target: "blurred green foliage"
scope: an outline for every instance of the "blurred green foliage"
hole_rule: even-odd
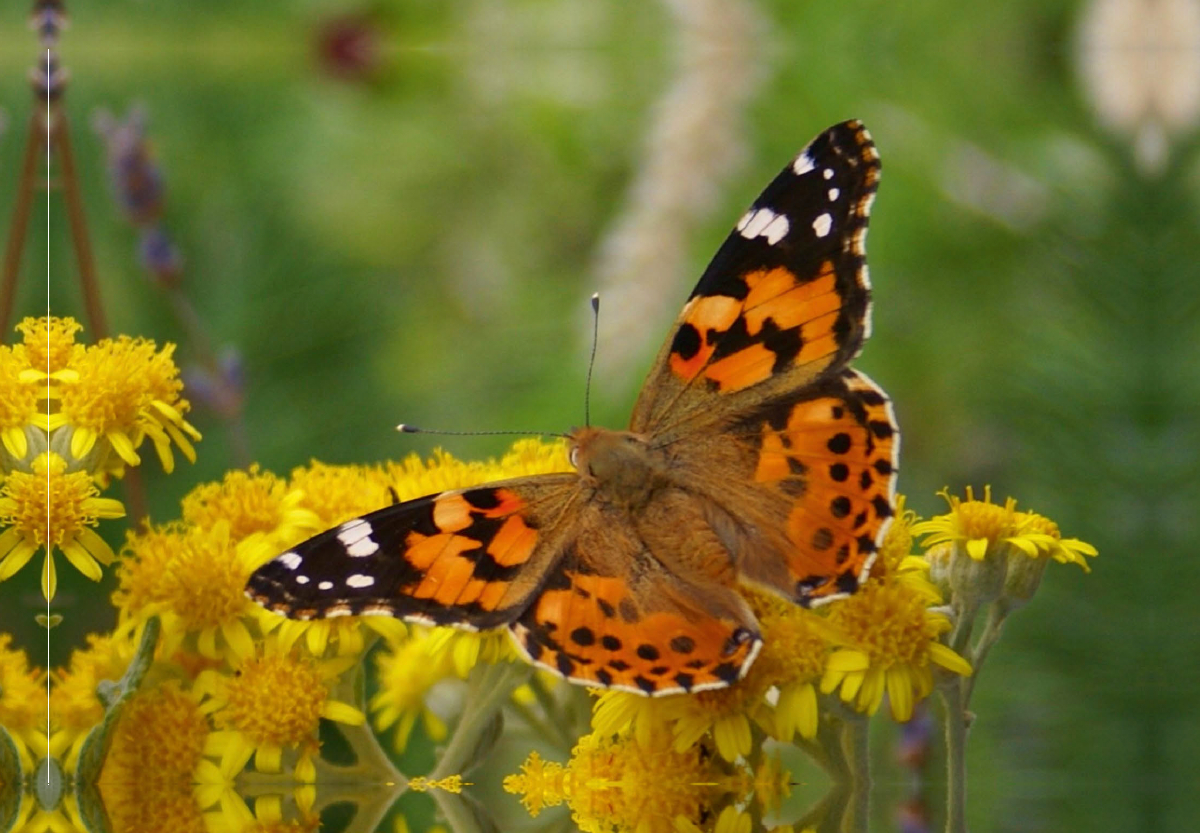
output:
[[[988,483],[1100,548],[1092,576],[1054,565],[1035,603],[1015,617],[978,689],[971,755],[972,830],[1180,830],[1200,815],[1195,792],[1182,788],[1200,767],[1200,619],[1195,612],[1200,400],[1197,161],[1185,136],[1159,176],[1139,175],[1126,144],[1100,130],[1076,77],[1072,32],[1084,10],[1080,4],[1039,0],[967,5],[947,2],[794,4],[776,0],[757,5],[756,86],[746,97],[741,163],[717,182],[717,200],[686,231],[686,271],[642,275],[681,300],[743,207],[808,137],[836,120],[860,116],[873,131],[885,164],[869,245],[875,293],[875,333],[859,363],[892,394],[904,434],[902,489],[924,516],[942,511],[935,489]],[[235,347],[245,362],[245,424],[254,460],[279,473],[310,460],[366,463],[443,445],[464,458],[501,452],[505,439],[398,437],[397,421],[450,429],[564,429],[581,421],[591,295],[600,245],[627,208],[659,99],[679,71],[674,56],[681,15],[639,2],[380,3],[376,8],[388,58],[378,76],[365,83],[333,76],[313,57],[316,33],[348,3],[74,3],[61,55],[71,74],[67,100],[111,330],[181,343],[177,357],[188,362],[192,347],[137,263],[134,234],[115,209],[92,114],[143,105],[168,187],[166,225],[184,255],[186,288],[216,344]],[[0,100],[9,127],[0,139],[0,228],[6,228],[30,99],[24,76],[38,52],[19,3],[0,12]],[[56,197],[26,248],[20,314],[43,314],[47,255],[52,312],[82,316],[61,203]],[[153,520],[174,518],[183,493],[235,465],[225,425],[198,408],[199,461],[168,476],[144,467]],[[64,568],[50,661],[62,664],[87,631],[110,627],[111,572],[98,587]],[[5,623],[39,656],[37,574],[31,569],[3,587]],[[599,424],[620,425],[639,387],[641,371],[595,385],[592,414]],[[631,333],[648,366],[670,315]]]

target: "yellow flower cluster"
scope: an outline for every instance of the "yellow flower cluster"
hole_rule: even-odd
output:
[[[103,566],[113,561],[113,550],[92,529],[100,520],[124,516],[124,508],[118,501],[98,496],[113,477],[122,477],[127,466],[140,464],[137,448],[149,437],[166,471],[173,469],[172,442],[192,461],[196,457],[191,443],[201,436],[183,417],[190,406],[180,395],[179,371],[172,359],[173,344],[158,351],[153,342],[123,336],[90,345],[76,343],[75,336],[83,328],[71,318],[26,318],[16,327],[23,337],[22,344],[0,345],[0,527],[0,582],[20,570],[38,550],[45,550],[41,584],[46,600],[54,598],[58,586],[53,553],[59,548],[75,568],[92,580],[100,580]]]

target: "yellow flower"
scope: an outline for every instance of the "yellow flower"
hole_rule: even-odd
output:
[[[9,578],[25,565],[38,549],[45,548],[42,576],[42,591],[47,600],[54,598],[57,583],[53,552],[56,547],[61,549],[73,566],[95,582],[103,576],[100,564],[110,564],[114,557],[111,548],[89,527],[97,525],[99,519],[122,517],[125,513],[120,501],[98,497],[99,491],[89,475],[83,471],[67,472],[67,462],[53,451],[37,456],[31,463],[32,472],[10,471],[0,489],[0,525],[10,527],[0,534],[0,581]]]
[[[392,499],[388,492],[389,478],[379,467],[348,465],[330,465],[314,461],[307,466],[293,469],[289,481],[289,489],[302,495],[300,506],[316,515],[318,529],[326,529],[390,504]],[[289,541],[284,546],[290,546],[297,541]]]
[[[385,467],[391,483],[401,501],[447,490],[467,487],[493,481],[536,474],[572,471],[567,455],[566,443],[562,441],[546,442],[539,439],[523,439],[515,442],[507,453],[498,460],[492,459],[481,462],[464,462],[439,449],[435,450],[432,459],[424,460],[414,453],[399,463],[390,463]]]
[[[816,684],[820,681],[830,648],[827,625],[823,617],[811,611],[764,593],[750,593],[750,597],[764,636],[763,646],[746,679],[768,691],[773,686],[778,695],[772,706],[764,699],[759,701],[753,712],[755,719],[773,738],[789,743],[798,732],[802,738],[811,739],[816,735],[819,715]]]
[[[222,482],[200,484],[182,499],[182,518],[186,523],[199,527],[210,527],[221,521],[228,522],[232,539],[239,542],[256,532],[266,536],[279,548],[285,548],[314,534],[324,528],[315,512],[301,506],[305,494],[268,472],[262,472],[256,463],[247,471],[235,470],[227,472]]]
[[[222,520],[205,529],[174,522],[129,535],[118,568],[119,587],[112,597],[124,624],[141,622],[150,615],[163,616],[163,643],[159,652],[169,656],[176,651],[185,635],[195,636],[197,653],[212,660],[250,657],[254,653],[253,640],[244,618],[259,611],[244,595],[245,583],[256,565],[255,537],[236,543],[231,539],[228,522]]]
[[[21,755],[23,768],[29,771],[33,762],[29,754],[28,742],[32,733],[45,730],[46,716],[46,688],[43,671],[39,668],[30,667],[25,652],[10,648],[11,636],[0,632],[0,725],[6,728],[13,736]]]
[[[644,747],[661,741],[663,734],[670,734],[673,751],[680,753],[698,746],[704,738],[711,737],[721,758],[732,762],[751,753],[753,738],[749,715],[757,708],[767,689],[764,680],[752,681],[749,676],[732,687],[685,694],[648,698],[618,690],[608,690],[601,694],[594,707],[592,723],[594,731],[599,735],[629,734]]]
[[[29,381],[72,382],[77,380],[79,374],[70,367],[73,360],[84,349],[75,343],[75,334],[84,328],[72,318],[44,317],[36,319],[28,316],[14,328],[23,334],[23,344],[14,348],[28,369],[22,378]]]
[[[913,535],[924,536],[922,543],[928,549],[944,542],[962,546],[970,557],[977,561],[983,560],[989,551],[994,552],[999,544],[1010,543],[1020,534],[1020,526],[1015,508],[1017,502],[1010,496],[1002,507],[991,502],[990,486],[985,487],[984,500],[975,500],[972,487],[967,485],[965,502],[945,489],[938,493],[949,503],[951,510],[948,514],[915,524],[912,529]]]
[[[69,451],[78,460],[91,453],[99,439],[104,438],[119,458],[104,465],[119,476],[127,465],[140,465],[141,459],[136,450],[147,436],[151,439],[165,471],[173,471],[174,460],[171,448],[172,441],[190,462],[196,460],[192,442],[200,439],[200,434],[183,418],[191,405],[179,395],[182,388],[178,369],[172,358],[174,345],[168,344],[159,352],[153,341],[121,335],[116,340],[105,339],[73,356],[72,367],[78,374],[78,381],[60,386],[59,400],[61,417],[73,430]]]
[[[389,642],[387,649],[379,651],[376,655],[379,689],[370,700],[369,706],[376,727],[381,733],[395,727],[393,742],[396,751],[403,752],[416,724],[420,720],[430,738],[437,742],[446,738],[447,728],[444,722],[425,705],[425,697],[431,687],[454,673],[451,655],[444,651],[435,651],[431,632],[425,629],[414,629],[412,636],[399,642]]]
[[[928,608],[929,593],[916,590],[908,583],[870,581],[854,595],[830,607],[829,620],[836,638],[845,646],[830,653],[820,691],[828,694],[840,688],[840,697],[860,711],[875,714],[886,692],[889,696],[893,717],[900,722],[910,720],[914,703],[929,695],[933,688],[932,665],[939,665],[954,673],[968,675],[972,669],[965,660],[938,640],[952,625],[944,615]]]
[[[29,450],[25,429],[37,420],[39,411],[38,406],[39,399],[37,387],[20,379],[19,374],[28,367],[20,356],[11,347],[0,345],[0,441],[9,455],[17,460],[24,459]]]
[[[207,833],[316,833],[320,828],[320,818],[313,810],[315,791],[311,784],[302,783],[291,791],[299,815],[291,820],[284,821],[283,796],[277,793],[262,795],[255,799],[253,812],[238,792],[234,776],[223,772],[210,760],[204,758],[196,768],[194,794],[198,805],[206,810],[204,817]],[[298,782],[307,774],[298,766],[294,776]]]
[[[233,677],[209,670],[201,673],[196,686],[208,696],[203,706],[221,730],[211,735],[205,751],[221,757],[220,770],[227,774],[235,774],[253,755],[256,768],[262,772],[279,772],[284,748],[298,748],[301,761],[308,760],[317,748],[317,729],[321,718],[352,725],[361,725],[366,718],[358,708],[330,697],[329,684],[346,668],[344,663],[315,659],[280,648],[278,640],[269,637],[256,645],[255,655],[233,661]]]
[[[1085,556],[1093,557],[1098,553],[1094,547],[1078,539],[1063,539],[1056,523],[1035,513],[1017,511],[1015,499],[1008,497],[1002,507],[991,502],[990,488],[986,488],[983,501],[975,500],[971,487],[967,487],[965,502],[943,490],[941,494],[951,506],[950,513],[913,525],[914,534],[925,536],[926,557],[941,582],[950,588],[952,601],[969,615],[980,605],[1003,596],[1008,604],[1020,604],[1029,599],[1039,586],[1047,559],[1076,564],[1090,572]]]
[[[184,691],[172,680],[158,688],[140,692],[124,706],[98,781],[100,791],[114,830],[160,830],[205,832],[201,809],[192,796],[194,774],[202,758],[210,727],[193,694]]]
[[[1086,572],[1090,572],[1090,566],[1084,556],[1095,557],[1098,553],[1095,547],[1077,538],[1063,539],[1057,524],[1048,518],[1032,512],[1017,512],[1016,517],[1022,533],[1009,540],[1014,547],[1028,557],[1033,558],[1048,556],[1061,563],[1070,563],[1077,564]]]
[[[697,746],[681,752],[673,749],[665,736],[645,747],[630,737],[612,737],[593,733],[580,738],[567,765],[545,763],[533,752],[517,774],[508,775],[503,782],[506,792],[523,794],[522,802],[535,817],[545,807],[567,802],[572,809],[572,819],[582,833],[633,833],[673,833],[698,827],[713,813],[712,803],[726,775],[712,758]]]

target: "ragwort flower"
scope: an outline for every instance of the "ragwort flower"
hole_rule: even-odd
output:
[[[309,761],[318,748],[317,729],[321,718],[352,725],[361,725],[366,719],[360,709],[331,697],[331,684],[346,668],[345,663],[332,660],[317,660],[295,651],[283,650],[276,639],[270,637],[258,643],[252,656],[234,659],[232,676],[209,670],[201,673],[196,686],[208,696],[203,706],[220,730],[209,738],[206,753],[221,756],[221,772],[237,773],[252,756],[260,772],[279,772],[284,749],[298,749],[301,761]]]
[[[121,476],[126,465],[135,466],[141,462],[137,449],[147,437],[151,439],[164,470],[170,473],[174,466],[172,442],[188,460],[194,462],[196,454],[191,443],[200,439],[200,433],[183,417],[191,405],[179,395],[183,386],[172,356],[175,346],[169,343],[160,351],[152,341],[122,335],[115,339],[104,339],[73,356],[71,369],[78,373],[78,379],[70,384],[61,384],[59,391],[59,411],[62,421],[72,429],[70,452],[79,460],[91,453],[100,439],[104,439],[118,458],[112,461],[102,452],[105,470]]]
[[[32,462],[30,472],[13,470],[7,474],[0,489],[0,526],[8,527],[0,536],[0,581],[8,579],[24,566],[38,549],[45,549],[41,585],[46,600],[52,599],[56,593],[57,579],[53,553],[56,548],[62,550],[72,565],[91,580],[98,581],[102,575],[101,564],[110,564],[114,557],[112,549],[91,528],[101,519],[122,517],[125,513],[121,503],[113,499],[99,497],[99,491],[88,472],[79,471],[69,472],[66,460],[52,451],[40,454]]]
[[[829,620],[842,646],[830,654],[820,690],[827,694],[839,689],[841,698],[858,710],[873,715],[878,709],[885,693],[889,696],[893,718],[903,722],[911,718],[914,703],[928,696],[933,688],[932,665],[938,665],[956,674],[969,675],[972,668],[964,659],[938,640],[940,636],[951,628],[951,622],[941,613],[929,608],[929,595],[898,581],[869,581],[856,594],[831,607]]]

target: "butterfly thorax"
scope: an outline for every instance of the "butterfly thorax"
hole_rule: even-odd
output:
[[[632,432],[588,427],[575,430],[571,435],[572,445],[571,457],[582,479],[594,488],[602,498],[613,504],[633,509],[645,506],[656,491],[669,484],[663,457],[652,450],[643,435]]]

